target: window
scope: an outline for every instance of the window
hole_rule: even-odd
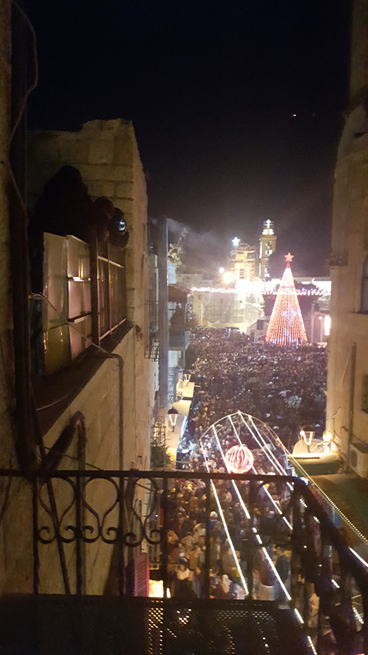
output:
[[[124,256],[124,249],[106,242],[91,249],[87,243],[73,236],[64,237],[44,232],[44,248],[43,259],[41,263],[43,280],[43,294],[44,300],[33,303],[31,319],[32,371],[37,375],[49,375],[67,366],[89,347],[91,339],[97,344],[126,320],[126,290]]]
[[[98,342],[110,333],[126,319],[126,302],[125,281],[124,250],[107,242],[103,244],[98,244],[97,253],[97,281],[98,303],[97,308],[93,307],[92,311],[98,311],[98,332],[94,337],[95,342]]]

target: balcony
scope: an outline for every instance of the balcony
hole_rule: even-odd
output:
[[[240,653],[244,655],[305,655],[309,654],[356,655],[367,651],[366,637],[368,588],[367,565],[354,555],[309,489],[299,478],[275,475],[230,474],[174,471],[170,472],[60,470],[47,477],[39,475],[32,476],[33,500],[29,510],[33,517],[33,549],[34,594],[2,598],[0,613],[1,644],[4,652],[16,655],[27,652],[67,654],[168,654]],[[177,491],[201,486],[203,511],[201,549],[204,556],[202,582],[196,594],[188,594],[189,586],[175,581],[169,534],[183,501]],[[214,592],[214,568],[210,558],[215,531],[224,532],[226,511],[221,494],[224,483],[239,494],[239,520],[244,526],[248,550],[241,545],[232,550],[233,561],[230,576],[243,593],[236,597],[218,598]],[[264,600],[257,590],[259,584],[268,586],[266,580],[257,576],[256,555],[273,567],[275,543],[282,544],[288,555],[290,567],[287,578],[273,579],[275,594]],[[276,492],[282,502],[276,515],[272,532],[261,530],[257,515],[266,495]],[[108,581],[102,592],[96,593],[96,575],[109,562]],[[148,572],[163,596],[149,597]],[[1,470],[1,480],[22,477],[18,471]],[[234,528],[227,533],[226,544],[234,543]],[[55,577],[55,569],[61,570],[62,586]],[[17,566],[9,552],[7,567]],[[218,519],[213,526],[213,513],[216,508]],[[253,557],[248,556],[251,542]]]
[[[183,329],[174,329],[170,327],[169,332],[169,346],[170,350],[176,350],[185,351],[189,345],[190,339],[190,331]]]

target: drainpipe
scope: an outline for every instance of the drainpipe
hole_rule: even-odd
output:
[[[116,353],[112,353],[106,354],[101,353],[101,356],[107,359],[116,359],[118,363],[119,369],[119,469],[122,470],[124,469],[124,437],[123,414],[123,383],[124,365],[124,361],[122,356]]]
[[[355,385],[356,354],[357,345],[353,343],[351,351],[351,370],[350,383],[349,406],[348,436],[347,459],[347,467],[350,468],[350,455],[353,432],[354,405]]]
[[[158,301],[159,315],[158,319],[159,335],[159,423],[164,429],[166,418],[168,402],[168,386],[169,364],[168,360],[169,348],[168,302],[168,267],[167,263],[168,245],[168,235],[167,220],[165,218],[158,220],[158,235],[157,242],[158,264],[158,275],[159,297]],[[166,437],[165,439],[165,448],[166,446]],[[166,458],[164,457],[164,463]]]

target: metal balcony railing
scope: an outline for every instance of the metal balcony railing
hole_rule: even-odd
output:
[[[304,631],[312,652],[351,655],[368,651],[368,564],[355,555],[307,486],[298,478],[289,476],[212,473],[176,471],[100,471],[60,470],[47,477],[39,475],[32,477],[33,503],[29,510],[33,512],[34,592],[61,593],[50,582],[50,570],[54,570],[56,554],[59,561],[65,594],[91,593],[89,587],[99,560],[116,562],[117,593],[125,597],[131,588],[127,576],[130,562],[150,548],[154,550],[157,582],[162,585],[163,597],[183,598],[185,587],[175,579],[176,564],[172,557],[169,530],[178,530],[178,515],[185,513],[189,532],[194,531],[194,520],[200,519],[202,575],[198,601],[209,602],[216,599],[213,579],[216,573],[212,555],[214,539],[219,533],[227,549],[228,577],[246,603],[252,598],[262,603],[263,593],[268,586],[268,597],[276,606],[292,613]],[[266,497],[273,497],[278,509],[268,530],[260,520],[260,512]],[[289,569],[286,577],[279,574],[273,547],[280,544],[288,555]],[[228,502],[223,500],[223,490],[230,490],[236,506],[237,518],[235,522],[229,519]],[[0,470],[0,477],[22,477],[20,471]],[[142,515],[137,506],[147,508]],[[191,498],[200,499],[192,504]]]

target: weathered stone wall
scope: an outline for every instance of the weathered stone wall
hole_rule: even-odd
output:
[[[86,451],[86,471],[96,468],[111,470],[118,468],[120,444],[119,439],[119,405],[120,399],[119,376],[119,367],[117,359],[107,359],[44,437],[45,446],[50,448],[76,411],[82,412],[85,418],[87,442]],[[123,339],[114,352],[124,359],[123,407],[124,415],[123,436],[124,468],[149,468],[149,453],[148,449],[149,423],[154,395],[154,379],[142,378],[134,384],[133,379],[138,359],[135,347],[136,336],[133,328]],[[87,593],[103,594],[110,565],[113,549],[99,538],[95,543],[86,545]],[[40,546],[40,571],[41,593],[63,592],[62,580],[56,545]],[[116,492],[113,484],[98,480],[88,484],[86,499],[102,520],[103,515],[114,503]],[[71,501],[71,488],[66,482],[58,481],[54,486],[59,517]],[[78,468],[76,439],[61,462],[60,468],[70,469]],[[75,544],[64,546],[71,585],[75,585]],[[108,527],[117,525],[117,507],[107,516],[103,531],[106,537]],[[92,512],[86,511],[86,523],[93,527],[92,537],[96,534],[97,523]],[[65,519],[62,525],[75,524],[75,505]],[[41,512],[41,516],[49,526],[50,522],[45,513]]]
[[[368,349],[367,345],[368,325],[368,315],[361,312],[361,298],[363,265],[368,253],[367,233],[368,223],[368,135],[355,139],[352,145],[350,153],[338,162],[336,170],[332,246],[332,253],[345,251],[348,258],[331,268],[332,291],[330,308],[332,323],[328,346],[329,354],[327,410],[327,428],[334,431],[341,442],[342,452],[347,454],[350,392],[352,381],[351,375],[352,347],[355,342],[357,347],[356,358],[353,434],[368,442],[368,414],[362,411],[362,392],[363,376],[368,373]]]
[[[332,230],[331,276],[332,286],[330,311],[331,315],[331,334],[328,341],[328,370],[326,428],[333,432],[345,458],[348,453],[351,395],[353,391],[353,409],[352,442],[357,438],[368,442],[368,414],[362,410],[363,379],[368,373],[368,315],[362,307],[362,288],[363,266],[368,254],[368,119],[366,102],[368,78],[368,0],[354,0],[353,6],[351,70],[350,74],[351,108],[340,140],[335,177]],[[353,376],[354,344],[356,345],[355,372]]]
[[[10,0],[3,0],[0,5],[0,174],[0,276],[1,281],[0,290],[0,467],[17,469],[17,463],[14,450],[15,436],[15,426],[13,420],[15,409],[13,337],[11,291],[9,228],[9,210],[7,189],[9,182],[8,153],[9,149],[11,92],[11,5]],[[31,489],[29,484],[23,480],[0,478],[0,594],[7,593],[28,592],[32,590],[32,540]]]
[[[350,96],[352,101],[363,87],[368,85],[368,58],[367,35],[368,13],[368,0],[353,0],[352,25],[351,67],[350,76]]]
[[[146,184],[132,123],[121,119],[105,121],[95,120],[84,124],[80,132],[63,132],[59,131],[35,132],[29,135],[28,146],[29,175],[28,184],[28,205],[31,209],[42,192],[45,182],[64,165],[70,165],[78,167],[92,197],[106,196],[124,212],[130,236],[126,252],[127,278],[127,296],[128,318],[140,326],[143,330],[146,346],[147,344],[147,326],[145,322],[145,308],[147,300],[147,203]]]
[[[146,185],[132,124],[121,119],[109,121],[92,121],[84,125],[80,132],[38,132],[29,136],[29,207],[33,206],[41,193],[45,182],[64,165],[72,165],[78,168],[93,198],[104,195],[124,212],[130,236],[126,253],[126,268],[128,317],[134,326],[117,346],[115,352],[123,358],[124,368],[122,397],[123,407],[123,449],[124,457],[123,468],[150,469],[150,437],[156,385],[156,362],[146,357],[148,342],[147,204]],[[117,360],[108,358],[43,438],[50,448],[76,411],[82,412],[85,417],[87,436],[86,462],[103,469],[119,469],[119,404],[121,400]],[[99,540],[86,548],[88,593],[103,593],[113,548]],[[41,562],[41,592],[62,591],[62,582],[55,544],[43,548]],[[115,490],[112,485],[96,481],[89,485],[88,500],[100,515],[113,503]],[[65,483],[56,484],[55,494],[60,508],[68,502],[69,492]],[[71,468],[77,466],[75,442],[60,467]],[[67,561],[73,584],[75,551],[74,545],[65,547]],[[106,528],[114,524],[116,509],[107,518]],[[86,518],[95,526],[93,513]]]

